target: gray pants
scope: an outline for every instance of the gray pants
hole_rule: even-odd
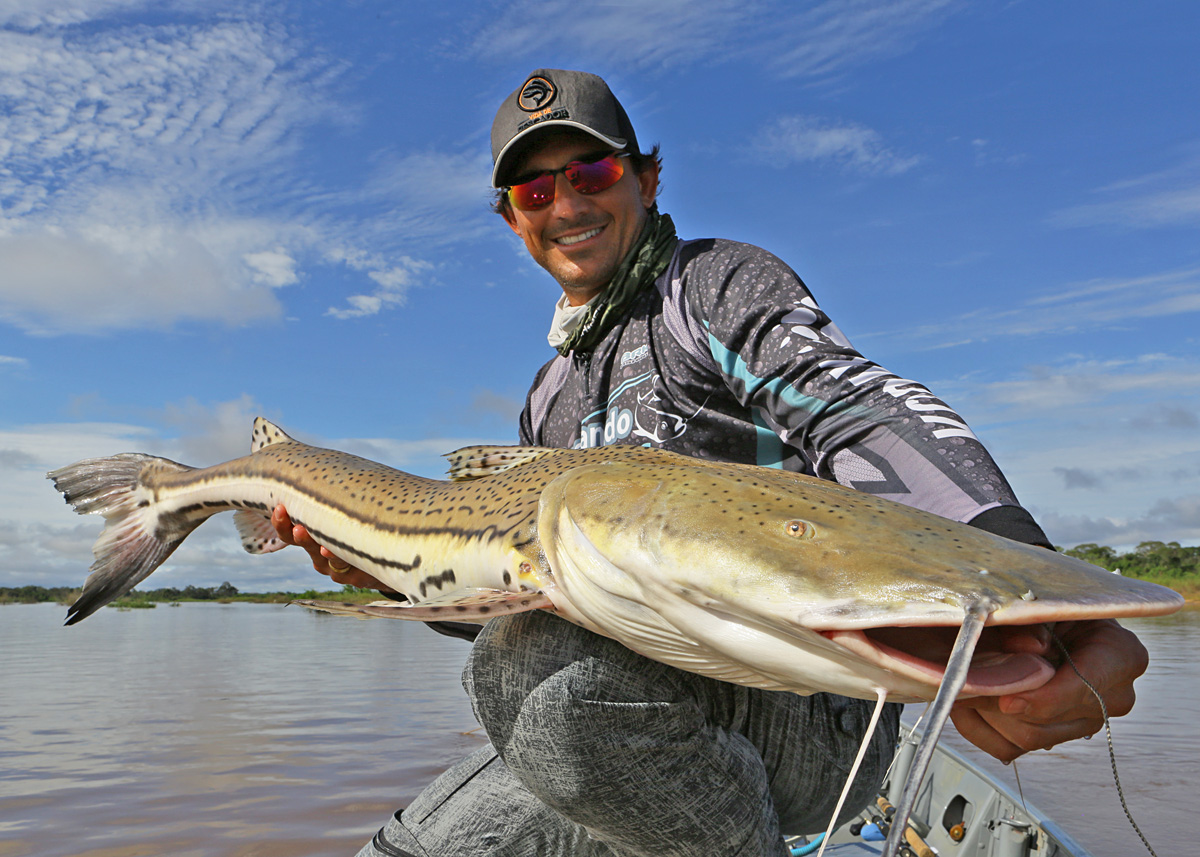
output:
[[[536,612],[491,620],[477,640],[463,674],[476,715],[492,742],[443,774],[379,832],[358,857],[555,857],[609,857],[706,855],[710,857],[783,857],[783,834],[824,831],[867,726],[873,703],[826,694],[808,696],[752,689],[697,676],[645,659],[620,645],[545,613]],[[872,799],[890,760],[898,729],[900,706],[888,704],[841,816],[847,817]]]

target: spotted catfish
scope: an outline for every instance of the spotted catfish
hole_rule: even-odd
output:
[[[260,417],[254,425],[251,455],[202,469],[136,453],[86,460],[48,474],[78,513],[101,513],[107,519],[83,593],[69,610],[67,624],[76,623],[147,578],[197,526],[212,515],[232,509],[246,551],[263,554],[283,547],[269,524],[270,511],[279,503],[336,557],[366,571],[407,597],[408,603],[331,609],[422,620],[454,619],[481,622],[505,613],[544,608],[666,664],[732,682],[805,694],[824,690],[869,699],[917,700],[935,697],[956,632],[968,613],[991,625],[1166,614],[1180,607],[1181,598],[1168,589],[1114,574],[1048,550],[1023,545],[933,515],[803,475],[751,466],[708,462],[634,445],[578,450],[472,446],[451,455],[451,482],[417,477],[346,453],[307,446]],[[1039,656],[1000,652],[984,643],[975,651],[962,683],[961,695],[1000,695],[1038,687],[1054,669]]]

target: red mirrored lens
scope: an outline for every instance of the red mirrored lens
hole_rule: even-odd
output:
[[[508,191],[508,197],[515,207],[522,210],[535,210],[546,207],[555,199],[556,174],[563,173],[574,189],[581,194],[594,194],[612,187],[623,175],[622,155],[614,153],[592,162],[574,161],[559,170],[545,172],[529,181],[511,186]]]
[[[565,176],[577,192],[584,194],[598,193],[614,185],[623,175],[622,161],[614,154],[592,163],[574,162],[565,167]]]
[[[534,210],[542,208],[550,204],[554,199],[556,176],[552,173],[545,173],[530,181],[511,187],[508,192],[509,199],[516,208],[523,210]]]

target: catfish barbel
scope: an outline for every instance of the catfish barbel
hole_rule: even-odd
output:
[[[940,685],[955,630],[973,610],[990,626],[1167,614],[1180,607],[1183,598],[1168,588],[1111,573],[1074,558],[1008,540],[925,512],[804,475],[747,465],[708,462],[646,447],[614,446],[578,450],[517,447],[469,447],[449,455],[451,482],[417,477],[347,453],[308,446],[260,417],[254,424],[251,455],[210,467],[196,468],[136,452],[85,460],[48,474],[78,513],[101,513],[107,520],[82,595],[68,610],[67,624],[78,622],[143,581],[208,517],[232,509],[246,551],[264,553],[283,548],[268,520],[279,503],[327,549],[406,596],[409,605],[345,609],[428,621],[450,619],[481,622],[505,613],[544,608],[668,665],[739,684],[809,694],[822,691],[875,700],[882,689],[892,701],[932,700]],[[1054,669],[1035,655],[976,651],[961,692],[963,696],[1013,694],[1043,685]]]

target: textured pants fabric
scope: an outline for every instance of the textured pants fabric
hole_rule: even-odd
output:
[[[491,743],[439,777],[361,851],[359,857],[410,855],[417,857],[552,857],[559,854],[580,857],[782,857],[784,834],[819,832],[826,827],[869,721],[873,703],[826,694],[808,696],[752,689],[697,676],[643,658],[615,642],[538,611],[490,621],[477,641],[464,670],[464,684]],[[846,818],[873,797],[892,755],[901,706],[888,704],[841,816]]]

